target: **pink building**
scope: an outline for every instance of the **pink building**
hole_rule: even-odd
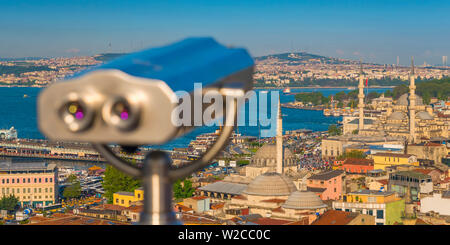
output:
[[[38,163],[34,162],[30,163],[13,163],[9,162],[0,164],[0,197],[12,195],[16,196],[19,200],[21,206],[27,206],[40,207],[55,204],[58,197],[57,169],[55,164]]]
[[[331,171],[325,172],[309,177],[307,183],[307,190],[314,192],[318,194],[322,200],[336,200],[340,199],[342,192],[344,171],[340,170],[333,170]]]

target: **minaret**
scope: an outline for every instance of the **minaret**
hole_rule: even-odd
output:
[[[360,62],[360,71],[359,82],[358,89],[359,87],[359,92],[358,96],[359,100],[358,106],[359,110],[359,133],[360,135],[364,127],[364,81],[362,65],[361,60]]]
[[[415,129],[415,105],[416,99],[415,90],[416,88],[415,83],[414,64],[414,60],[412,56],[411,58],[411,66],[410,83],[409,90],[410,88],[409,102],[410,130],[410,143],[415,143],[415,136],[416,138]]]
[[[284,156],[283,158],[284,153],[283,148],[283,142],[282,123],[282,116],[281,112],[280,99],[278,102],[278,107],[277,124],[276,143],[276,147],[277,153],[276,158],[277,170],[276,168],[277,173],[282,174],[283,174],[283,162]]]

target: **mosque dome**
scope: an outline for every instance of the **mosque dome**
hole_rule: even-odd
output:
[[[408,106],[409,104],[409,95],[410,94],[406,93],[402,95],[401,95],[398,100],[397,99],[396,105],[404,106]],[[423,101],[422,97],[416,94],[416,99],[415,104],[416,106],[420,106],[423,105]]]
[[[400,112],[393,112],[390,116],[389,114],[388,120],[402,120],[406,119],[406,115],[404,113]]]
[[[424,120],[432,120],[435,118],[427,112],[425,111],[421,111],[416,114],[416,118],[418,118]]]
[[[250,195],[263,196],[288,196],[293,192],[297,190],[293,182],[289,177],[273,172],[268,172],[258,176],[249,184],[247,188],[243,193]]]
[[[282,206],[282,208],[291,209],[314,209],[323,208],[327,207],[327,205],[323,203],[323,202],[318,195],[312,192],[306,191],[295,191],[290,195],[286,201]]]
[[[265,167],[276,167],[277,149],[275,144],[266,144],[259,148],[258,150],[252,158],[251,161],[252,164]],[[284,164],[285,166],[292,165],[295,163],[295,157],[291,151],[286,147],[284,147]]]

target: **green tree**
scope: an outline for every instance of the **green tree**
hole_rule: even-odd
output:
[[[192,186],[192,182],[189,180],[186,179],[182,181],[180,180],[178,180],[174,183],[173,188],[174,197],[178,199],[181,198],[187,198],[192,196],[195,190]]]
[[[329,135],[332,136],[341,135],[342,133],[342,129],[337,126],[338,125],[333,124],[329,126],[328,131]]]
[[[19,202],[19,199],[12,194],[8,196],[3,196],[0,200],[0,210],[14,211],[17,207]]]
[[[366,158],[366,154],[365,156],[364,152],[357,150],[353,150],[349,152],[346,152],[342,155],[338,156],[337,160],[343,160],[349,158],[364,159]]]
[[[105,171],[105,176],[102,185],[105,191],[105,195],[104,195],[107,199],[109,203],[113,203],[113,194],[120,191],[126,191],[131,192],[140,187],[141,186],[140,181],[133,178],[118,170],[112,166],[108,165]]]
[[[79,198],[81,195],[81,187],[80,183],[78,179],[75,175],[71,174],[67,179],[67,183],[68,182],[71,184],[65,188],[63,192],[64,199],[65,198],[69,199],[74,198]]]
[[[356,129],[352,131],[352,134],[356,135],[357,133],[358,135],[359,131],[360,130]]]

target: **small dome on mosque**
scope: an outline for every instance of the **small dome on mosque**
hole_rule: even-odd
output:
[[[273,172],[268,172],[258,176],[249,184],[247,188],[243,193],[250,195],[263,196],[288,196],[293,192],[297,190],[293,182],[289,177]]]
[[[425,111],[421,111],[416,114],[416,118],[418,118],[424,120],[432,120],[435,118],[427,112]]]
[[[323,203],[323,202],[318,195],[312,192],[306,191],[295,191],[290,195],[286,201],[282,206],[282,208],[291,209],[314,209],[323,208],[327,207],[327,205]]]
[[[407,117],[406,116],[404,113],[400,112],[393,112],[390,116],[389,114],[388,120],[403,120]]]
[[[407,106],[409,105],[409,95],[410,94],[406,93],[402,95],[401,95],[398,100],[397,99],[396,105]],[[416,98],[415,105],[419,105],[417,106],[423,105],[423,101],[421,96],[417,95],[416,94]]]

